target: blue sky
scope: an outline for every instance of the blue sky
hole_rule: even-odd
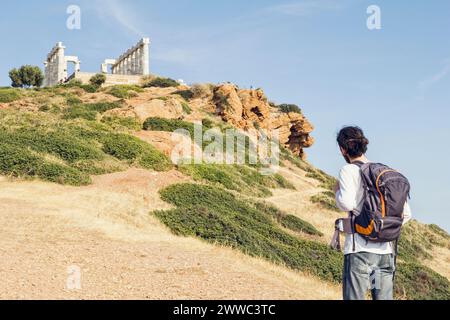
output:
[[[189,0],[170,1],[116,0],[63,1],[59,0],[3,2],[0,14],[1,44],[0,57],[0,87],[9,85],[8,70],[23,64],[42,65],[47,53],[58,40],[67,46],[66,54],[79,56],[84,71],[97,71],[103,59],[116,57],[143,36],[151,37],[151,71],[158,74],[184,80],[189,83],[233,81],[243,87],[263,87],[270,99],[278,103],[297,103],[316,127],[314,134],[317,143],[307,151],[310,162],[335,175],[343,164],[335,140],[336,133],[343,125],[356,124],[364,128],[371,142],[368,155],[371,160],[385,162],[405,173],[411,179],[413,215],[421,221],[438,224],[450,231],[450,146],[450,1],[316,0],[281,1],[259,0]],[[80,5],[82,15],[81,30],[68,30],[66,8],[72,4]],[[380,6],[382,29],[370,31],[366,28],[367,7],[373,4]]]

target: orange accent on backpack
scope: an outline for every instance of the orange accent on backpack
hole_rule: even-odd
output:
[[[360,224],[355,224],[355,228],[357,233],[362,234],[367,236],[371,234],[373,230],[374,226],[374,222],[372,219],[371,222],[369,226],[365,228],[359,225]]]
[[[376,188],[379,194],[381,200],[382,218],[384,218],[386,213],[385,200],[382,193],[381,192],[379,188],[379,181],[382,175],[388,172],[395,172],[395,170],[388,169],[381,172],[378,176],[376,180]]]

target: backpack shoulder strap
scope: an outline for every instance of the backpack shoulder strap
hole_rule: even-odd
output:
[[[353,164],[361,168],[365,163],[361,161],[357,161],[350,163]]]

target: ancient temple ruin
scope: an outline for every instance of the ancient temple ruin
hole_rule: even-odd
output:
[[[52,86],[64,82],[68,79],[68,63],[70,62],[75,64],[75,73],[80,71],[80,60],[75,56],[65,56],[65,48],[61,42],[58,42],[48,55],[45,64],[45,73],[44,86]]]
[[[149,48],[150,42],[149,38],[143,38],[134,46],[121,55],[116,59],[105,59],[101,65],[100,72],[106,75],[106,85],[121,84],[137,84],[143,76],[150,74],[149,57]],[[44,86],[52,86],[67,82],[73,79],[77,79],[85,83],[87,83],[91,77],[97,73],[86,72],[82,72],[80,67],[81,63],[77,56],[65,56],[65,48],[61,42],[58,42],[48,55],[45,64],[45,75]],[[74,71],[72,75],[68,75],[68,63],[74,63]]]

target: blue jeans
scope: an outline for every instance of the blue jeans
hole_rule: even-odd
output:
[[[383,255],[365,252],[360,252],[351,254],[345,255],[344,261],[343,280],[343,296],[344,300],[365,300],[367,292],[369,289],[373,300],[393,300],[393,282],[395,267],[394,255],[390,254],[383,254]]]

